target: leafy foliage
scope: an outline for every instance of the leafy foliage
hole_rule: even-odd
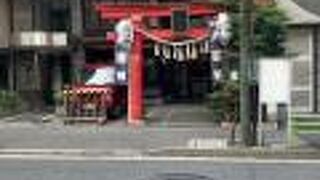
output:
[[[239,120],[239,86],[238,82],[231,81],[227,81],[221,83],[217,85],[216,89],[213,94],[210,95],[210,107],[213,111],[213,116],[215,121],[218,122],[224,121],[227,122],[238,122]]]
[[[256,6],[254,10],[254,34],[255,42],[254,40],[255,51],[256,56],[279,56],[284,54],[284,48],[283,44],[285,40],[286,31],[286,27],[285,22],[287,18],[284,12],[274,3],[268,5],[260,6]],[[230,45],[231,51],[239,52],[240,36],[239,37],[240,23],[240,0],[216,0],[215,2],[220,3],[227,7],[228,11],[230,12],[232,28],[232,39]]]
[[[254,49],[256,56],[280,56],[284,54],[284,48],[283,44],[285,40],[286,30],[285,22],[287,19],[284,12],[275,4],[269,4],[271,5],[260,6],[256,6],[254,10],[254,19],[255,17],[254,26]],[[231,82],[225,81],[218,85],[214,93],[210,96],[211,100],[210,104],[214,114],[215,121],[219,122],[223,121],[232,122],[239,122],[239,82]],[[235,54],[234,58],[239,58],[240,48],[240,17],[240,0],[211,0],[214,2],[223,4],[228,10],[231,17],[231,25],[232,37],[229,46],[229,50]]]
[[[285,51],[283,44],[285,40],[285,36],[286,28],[285,24],[286,18],[283,11],[279,9],[274,3],[273,5],[258,7],[256,16],[255,35],[255,48],[257,55],[271,56],[275,56],[282,55]]]
[[[0,90],[0,115],[16,111],[18,111],[23,108],[24,104],[23,100],[17,95],[17,93],[4,90]]]

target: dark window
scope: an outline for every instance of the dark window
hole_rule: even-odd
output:
[[[62,8],[64,9],[51,9],[50,14],[50,30],[55,31],[66,31],[70,29],[70,18],[69,10],[66,8]]]
[[[178,32],[182,32],[186,31],[186,30],[188,26],[188,16],[186,11],[184,10],[176,10],[174,11],[173,11],[172,15],[172,19],[173,31]]]
[[[168,29],[172,28],[171,27],[171,22],[170,17],[163,17],[159,18],[159,28]]]
[[[0,54],[0,89],[5,88],[7,88],[7,81],[8,77],[7,74],[8,76],[6,69],[7,71],[8,67],[9,56],[5,54],[1,54],[1,51]]]
[[[204,16],[192,16],[191,15],[190,20],[189,22],[191,27],[201,27],[205,26],[203,27],[207,26],[207,21],[208,17]]]

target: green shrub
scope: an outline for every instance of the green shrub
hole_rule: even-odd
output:
[[[210,101],[209,102],[210,107],[213,113],[213,117],[214,121],[218,123],[223,122],[236,122],[236,124],[239,120],[239,85],[237,82],[233,82],[229,81],[231,82],[225,82],[218,84],[214,92],[209,97]]]
[[[7,113],[11,113],[22,110],[24,106],[24,102],[23,101],[17,93],[5,90],[0,90],[0,115],[7,114]]]

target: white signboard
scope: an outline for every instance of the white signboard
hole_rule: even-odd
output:
[[[259,95],[260,103],[263,103],[271,105],[275,105],[279,103],[283,103],[290,104],[290,86],[291,82],[290,73],[291,69],[290,65],[290,61],[284,58],[282,59],[269,59],[261,59],[259,63],[259,79],[260,91]]]
[[[86,83],[86,85],[99,85],[114,84],[115,82],[115,68],[110,66],[106,67],[100,68],[95,71],[93,75]]]
[[[67,33],[63,32],[55,32],[51,34],[51,41],[52,39],[51,45],[55,47],[66,46],[68,45],[68,40],[67,40],[68,38]]]
[[[68,45],[68,38],[67,33],[63,32],[45,32],[37,31],[34,31],[30,32],[21,32],[17,34],[16,45],[20,46],[24,46],[29,47],[29,46],[38,47],[63,47]]]
[[[24,46],[48,46],[49,44],[49,34],[45,32],[21,32],[19,35],[19,40],[18,40],[19,45]]]

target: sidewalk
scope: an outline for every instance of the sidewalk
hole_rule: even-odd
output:
[[[229,135],[218,127],[198,128],[178,128],[156,127],[114,127],[89,125],[83,126],[64,126],[60,124],[50,124],[23,122],[2,122],[0,125],[0,158],[5,157],[46,156],[94,157],[106,156],[109,157],[183,157],[187,158],[208,157],[230,157],[266,159],[280,158],[281,159],[320,159],[320,150],[313,148],[288,149],[282,144],[277,144],[281,146],[270,146],[263,148],[245,148],[240,146],[232,147],[224,147],[223,142],[226,142]],[[272,133],[269,138],[276,138],[276,140],[283,138],[281,134],[276,135]],[[216,144],[220,143],[220,147]]]
[[[27,113],[3,119],[0,119],[0,153],[68,153],[100,152],[121,155],[131,155],[149,152],[166,152],[166,150],[193,150],[197,151],[219,149],[225,150],[229,148],[227,144],[230,137],[230,131],[221,129],[217,124],[212,123],[210,119],[212,115],[207,109],[198,105],[167,105],[165,106],[157,106],[147,111],[147,116],[151,119],[147,119],[145,124],[140,127],[131,127],[125,124],[125,120],[120,120],[106,124],[105,126],[100,126],[92,124],[65,126],[61,123],[47,121],[48,117],[42,114]],[[285,133],[278,131],[267,131],[265,134],[265,142],[269,147],[285,148]],[[237,136],[239,141],[239,131],[237,131]]]
[[[193,139],[205,139],[220,138],[222,139],[228,137],[228,133],[222,131],[218,128],[177,128],[155,127],[114,127],[90,125],[82,126],[68,126],[49,124],[38,124],[26,122],[22,123],[0,123],[0,148],[13,149],[103,149],[107,150],[122,149],[145,150],[163,148],[173,148],[182,147],[187,148]]]

